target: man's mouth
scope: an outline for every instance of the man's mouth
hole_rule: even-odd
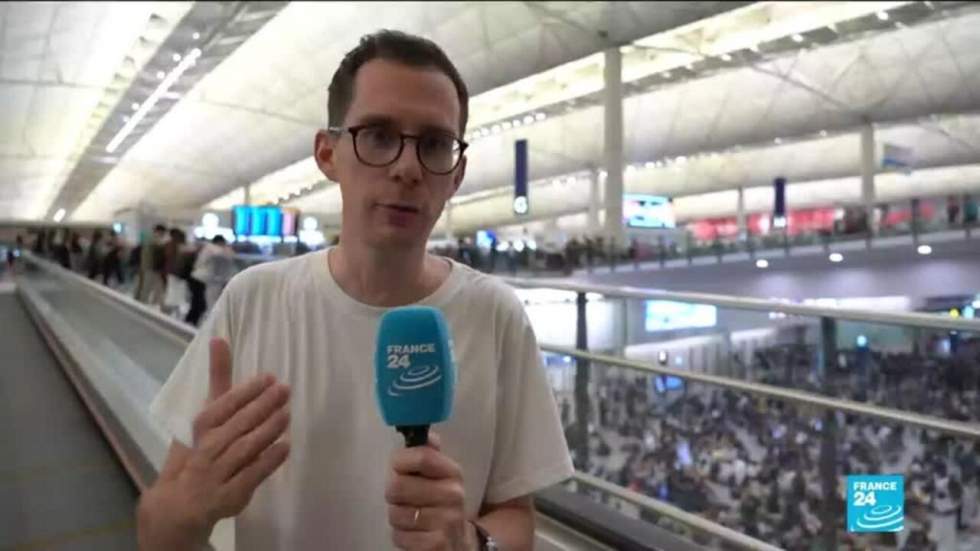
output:
[[[380,203],[380,206],[400,212],[416,214],[420,212],[419,208],[412,205],[399,203]]]

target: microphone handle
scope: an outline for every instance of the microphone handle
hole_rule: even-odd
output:
[[[428,443],[428,434],[430,425],[409,425],[405,426],[399,426],[395,428],[404,436],[406,447],[412,447],[423,446]]]

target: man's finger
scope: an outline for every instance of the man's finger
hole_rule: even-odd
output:
[[[428,434],[428,440],[427,445],[437,450],[437,451],[441,451],[441,438],[439,434],[434,431],[430,430]]]
[[[261,374],[244,383],[237,386],[209,404],[199,413],[193,424],[195,445],[203,435],[211,429],[222,425],[226,422],[238,411],[263,394],[275,382],[275,378],[268,374]]]
[[[432,479],[455,478],[461,478],[461,470],[456,462],[435,448],[428,446],[419,446],[421,447],[404,448],[395,452],[392,461],[392,468],[396,473],[405,474],[416,474]]]
[[[208,400],[212,401],[223,395],[231,389],[232,377],[232,365],[230,348],[227,342],[221,338],[212,338],[209,343],[210,347],[210,362],[209,393]]]
[[[243,468],[230,480],[226,484],[227,494],[237,496],[241,499],[248,499],[259,485],[284,463],[289,453],[289,445],[285,442],[278,442],[269,447],[250,464]]]
[[[410,551],[436,549],[441,549],[445,548],[446,538],[444,534],[438,532],[424,531],[407,531],[395,529],[392,532],[392,542],[397,549],[404,551]]]
[[[213,460],[221,454],[240,437],[250,432],[264,422],[289,401],[289,388],[281,384],[275,384],[266,388],[262,394],[236,411],[232,417],[222,424],[209,431],[202,439],[198,448],[206,457]]]
[[[433,480],[418,476],[400,475],[395,474],[386,488],[385,499],[388,504],[412,507],[451,507],[463,504],[464,498],[462,486],[458,481],[450,480]]]
[[[448,524],[446,516],[446,509],[437,507],[418,507],[399,505],[392,505],[388,504],[388,517],[389,525],[397,529],[408,531],[424,531],[436,529],[438,527]],[[419,512],[416,518],[416,511]]]
[[[259,426],[250,432],[243,435],[233,442],[217,460],[215,465],[216,473],[222,481],[229,479],[243,467],[251,462],[285,433],[288,428],[289,420],[288,409],[283,408],[271,415]]]

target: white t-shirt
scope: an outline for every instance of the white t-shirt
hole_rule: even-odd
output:
[[[292,449],[286,463],[258,488],[246,510],[236,518],[236,545],[239,550],[345,549],[375,551],[392,548],[384,492],[392,452],[403,444],[402,436],[382,422],[375,400],[373,359],[377,326],[384,309],[361,304],[342,292],[329,271],[326,251],[251,267],[232,280],[150,408],[153,415],[178,441],[191,445],[191,423],[207,398],[210,336],[228,337],[233,357],[233,385],[261,371],[272,373],[291,387],[289,437]],[[432,428],[441,435],[443,451],[461,465],[466,493],[466,514],[475,517],[482,503],[499,503],[563,481],[574,472],[532,327],[514,291],[498,280],[451,261],[451,272],[443,285],[419,303],[441,309],[453,336],[458,378],[451,419]]]

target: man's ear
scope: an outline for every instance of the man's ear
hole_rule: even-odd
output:
[[[337,142],[326,130],[318,130],[315,136],[314,149],[314,155],[316,163],[321,172],[330,180],[335,182],[339,180],[336,178],[335,153]]]

